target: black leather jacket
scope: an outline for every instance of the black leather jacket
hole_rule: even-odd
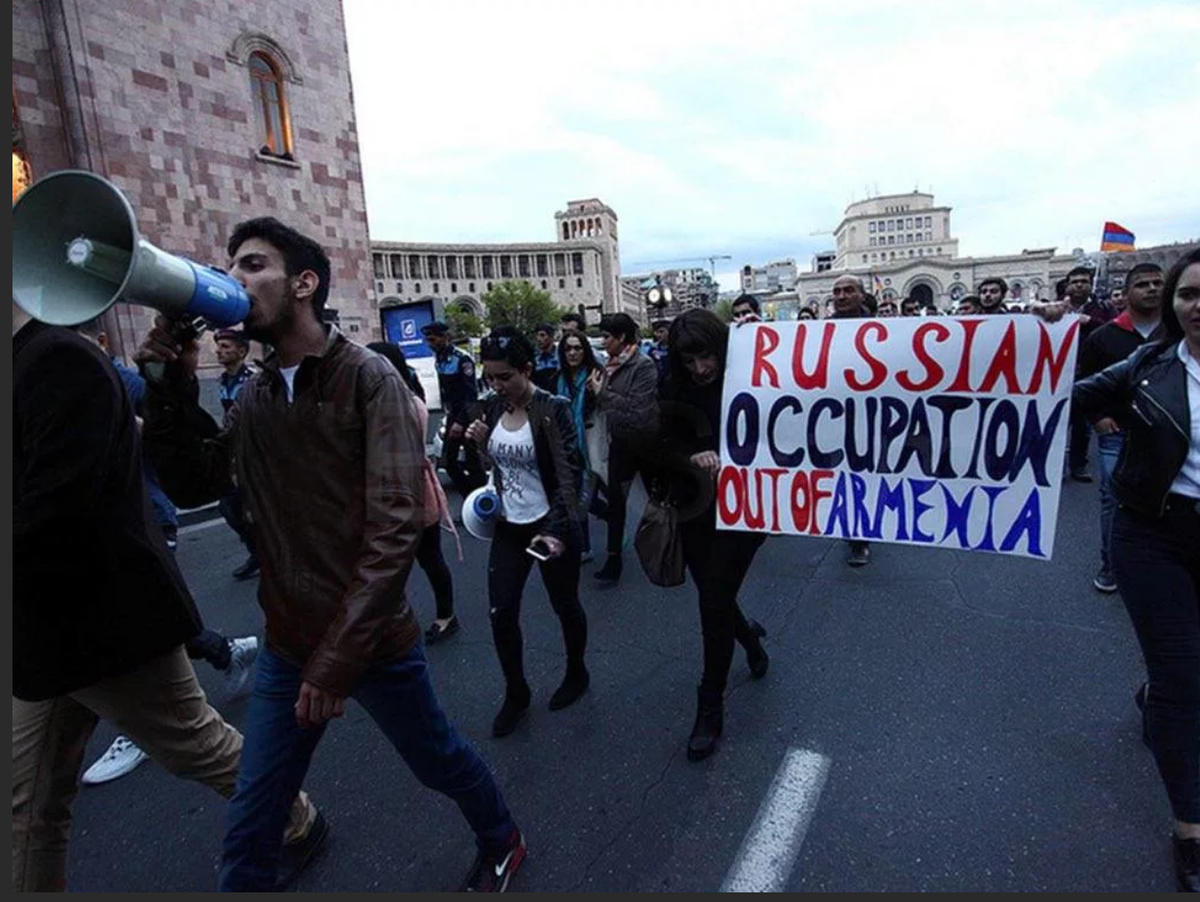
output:
[[[581,493],[582,461],[569,400],[551,394],[536,387],[527,411],[533,437],[539,473],[551,508],[540,531],[567,543],[575,525],[581,518]],[[491,434],[504,412],[504,401],[494,396],[486,401],[485,421]],[[503,492],[498,472],[496,478],[497,490]]]
[[[1123,430],[1125,442],[1113,479],[1113,492],[1120,503],[1149,516],[1159,517],[1163,514],[1170,487],[1185,462],[1190,444],[1190,415],[1185,366],[1178,356],[1178,342],[1146,344],[1126,359],[1075,385],[1072,401],[1090,421],[1111,416]]]

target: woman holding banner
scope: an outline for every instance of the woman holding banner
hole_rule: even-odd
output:
[[[1112,481],[1118,504],[1111,535],[1111,552],[1114,574],[1142,649],[1150,679],[1146,691],[1138,693],[1146,733],[1175,818],[1174,849],[1175,874],[1180,891],[1200,892],[1200,250],[1194,250],[1181,259],[1166,276],[1162,298],[1162,322],[1169,339],[1141,347],[1127,359],[1076,385],[1072,399],[1086,418],[1113,417],[1125,435],[1125,447]]]
[[[728,329],[713,312],[694,308],[671,321],[668,342],[669,375],[660,408],[666,470],[653,486],[656,494],[677,505],[685,562],[698,590],[703,642],[703,672],[698,691],[698,708],[687,751],[688,760],[699,761],[714,753],[723,728],[723,699],[736,641],[744,647],[751,674],[756,680],[766,675],[769,659],[761,641],[766,632],[757,622],[747,619],[737,603],[737,593],[766,534],[717,530],[715,480],[720,468],[719,441]]]

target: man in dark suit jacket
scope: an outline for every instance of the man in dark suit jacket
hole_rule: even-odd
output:
[[[144,484],[140,442],[133,409],[119,374],[99,348],[68,329],[37,323],[13,303],[13,890],[64,890],[71,804],[87,741],[101,717],[107,718],[171,772],[203,783],[229,798],[235,787],[243,739],[205,700],[183,645],[202,628],[195,605],[153,518]],[[302,793],[293,807],[287,835],[297,850],[310,845],[319,817]]]

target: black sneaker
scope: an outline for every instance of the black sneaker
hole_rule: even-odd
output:
[[[244,563],[233,571],[232,575],[238,580],[243,580],[251,578],[259,573],[260,566],[256,555],[251,554]]]
[[[1095,480],[1092,474],[1085,469],[1071,471],[1071,480],[1082,483],[1091,483]]]
[[[283,891],[295,881],[321,849],[328,835],[329,829],[328,823],[324,815],[319,810],[308,832],[302,839],[284,845],[281,850],[276,877],[276,891]]]
[[[870,555],[870,548],[869,543],[861,541],[852,541],[849,543],[850,549],[846,559],[847,564],[853,567],[859,567],[864,566],[869,563]]]
[[[513,833],[503,849],[488,852],[480,851],[462,888],[463,892],[505,892],[512,877],[526,856],[527,851],[524,839],[519,829],[514,828]]]

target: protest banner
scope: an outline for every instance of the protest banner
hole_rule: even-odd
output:
[[[1071,316],[1051,325],[1034,316],[860,319],[762,323],[731,329],[722,403],[721,468],[717,482],[718,528],[978,550],[1049,559],[1053,550],[1080,318]]]

